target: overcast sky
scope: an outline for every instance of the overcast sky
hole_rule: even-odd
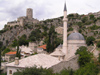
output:
[[[67,8],[68,14],[73,13],[86,14],[90,12],[96,12],[100,11],[100,0],[4,0],[0,0],[0,29],[2,29],[7,22],[10,21],[17,20],[18,17],[22,16],[26,16],[26,9],[28,8],[32,8],[33,10],[33,17],[38,19],[39,20],[54,18],[56,18],[62,16],[63,14],[64,5],[65,1],[66,1]]]

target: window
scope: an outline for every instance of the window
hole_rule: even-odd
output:
[[[12,74],[12,70],[9,70],[9,74]]]

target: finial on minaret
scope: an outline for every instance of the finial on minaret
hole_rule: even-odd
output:
[[[65,3],[64,7],[64,11],[67,11],[66,5],[66,1]]]

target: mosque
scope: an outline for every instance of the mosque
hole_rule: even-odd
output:
[[[63,26],[63,45],[59,45],[55,50],[55,51],[48,55],[49,54],[38,54],[30,56],[26,58],[20,59],[20,60],[17,58],[15,58],[15,62],[10,63],[6,65],[7,67],[7,75],[12,75],[15,71],[16,73],[17,69],[23,69],[27,67],[33,67],[35,65],[38,67],[42,66],[44,68],[52,68],[53,66],[53,70],[56,70],[56,72],[59,68],[59,71],[65,68],[71,67],[69,68],[75,69],[79,68],[78,63],[77,65],[77,60],[75,60],[76,55],[75,54],[76,50],[81,46],[86,46],[86,42],[82,34],[81,34],[77,32],[71,33],[67,38],[67,23],[68,19],[67,18],[67,14],[66,3],[65,3],[64,7],[64,11]]]

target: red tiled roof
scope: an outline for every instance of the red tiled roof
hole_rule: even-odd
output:
[[[42,45],[42,46],[37,47],[40,48],[46,49],[46,45]]]
[[[16,54],[16,50],[15,52],[9,52],[5,54]]]

